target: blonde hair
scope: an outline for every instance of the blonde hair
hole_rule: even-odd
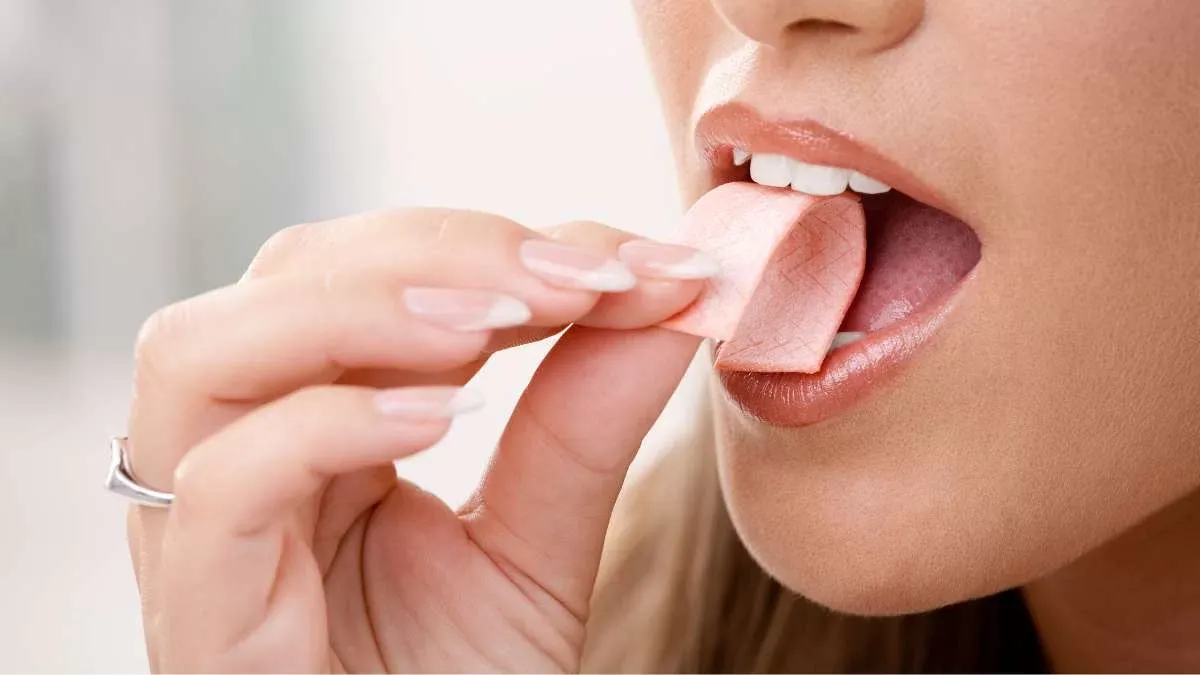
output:
[[[671,451],[622,495],[610,532],[588,626],[583,668],[590,672],[1033,672],[1046,670],[1036,635],[1019,592],[1015,590],[922,614],[872,619],[835,613],[785,589],[757,565],[740,542],[729,519],[719,488],[711,429],[706,425],[695,437]]]

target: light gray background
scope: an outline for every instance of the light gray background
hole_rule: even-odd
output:
[[[396,205],[432,204],[489,210],[537,226],[586,217],[648,234],[665,235],[679,213],[666,142],[627,3],[608,0],[0,0],[0,433],[0,671],[128,671],[145,669],[135,589],[124,543],[123,505],[99,490],[107,459],[105,438],[122,431],[128,403],[129,351],[141,320],[162,303],[233,281],[263,239],[287,224]],[[442,445],[400,469],[453,503],[468,495],[514,402],[545,346],[496,358],[477,381],[492,405],[459,425]],[[652,447],[684,423],[703,374],[694,373],[646,445]]]

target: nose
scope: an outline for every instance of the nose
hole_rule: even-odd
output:
[[[901,43],[920,23],[924,13],[924,0],[711,0],[717,11],[731,27],[752,41],[782,49],[794,41],[821,34],[853,46],[864,52],[882,51]]]

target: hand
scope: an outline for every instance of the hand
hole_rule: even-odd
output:
[[[240,283],[164,309],[148,321],[139,340],[130,436],[131,465],[142,482],[177,494],[166,511],[135,507],[130,514],[130,535],[152,668],[170,671],[572,671],[578,669],[588,608],[608,520],[629,463],[684,372],[699,340],[652,326],[690,304],[702,288],[699,280],[643,279],[628,293],[600,293],[633,282],[620,268],[571,272],[570,262],[590,264],[612,257],[631,236],[593,223],[566,224],[547,236],[498,217],[469,212],[412,210],[288,228],[268,242]],[[485,478],[468,504],[457,512],[395,474],[391,460],[426,449],[446,432],[450,417],[471,401],[458,391],[493,351],[551,335],[571,324],[535,375],[504,432]]]

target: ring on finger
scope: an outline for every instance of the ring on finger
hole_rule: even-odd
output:
[[[174,494],[153,489],[141,483],[133,473],[129,464],[128,437],[115,437],[110,440],[111,458],[105,485],[107,490],[145,506],[160,508],[170,507],[174,500]]]

